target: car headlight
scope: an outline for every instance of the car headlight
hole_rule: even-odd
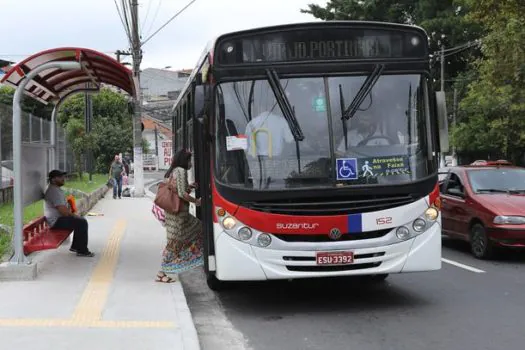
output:
[[[425,212],[425,218],[430,221],[434,221],[438,219],[439,213],[437,209],[433,207],[429,207]]]
[[[521,216],[496,216],[493,221],[494,224],[499,224],[518,225],[525,224],[525,217]]]
[[[236,224],[236,220],[234,218],[230,217],[223,218],[222,225],[225,229],[230,230],[234,228]]]

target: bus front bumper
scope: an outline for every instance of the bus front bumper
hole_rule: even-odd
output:
[[[318,244],[316,250],[276,249],[258,247],[237,240],[223,232],[219,233],[216,238],[216,275],[219,280],[230,281],[240,281],[278,279],[313,278],[318,277],[386,274],[437,270],[441,269],[441,229],[440,224],[436,223],[423,233],[409,240],[397,243],[364,248],[355,248],[355,242],[350,241],[338,243],[337,249],[323,249],[323,243]],[[347,251],[354,254],[354,263],[346,265],[316,265],[316,252]]]

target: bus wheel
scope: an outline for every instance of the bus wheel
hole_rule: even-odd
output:
[[[227,282],[222,281],[218,280],[214,273],[207,272],[206,277],[206,281],[209,288],[214,291],[219,291],[224,290],[228,286]]]

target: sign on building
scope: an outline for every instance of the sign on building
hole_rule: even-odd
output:
[[[172,152],[172,141],[170,140],[163,140],[161,144],[161,152],[162,152],[159,158],[159,168],[163,169],[167,169],[170,167],[173,155]]]

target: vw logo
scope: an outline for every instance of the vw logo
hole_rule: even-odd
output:
[[[340,238],[341,236],[342,235],[340,230],[336,228],[332,228],[329,233],[328,235],[332,240],[336,240]]]

